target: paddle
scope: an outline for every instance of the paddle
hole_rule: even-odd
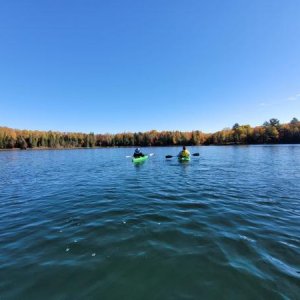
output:
[[[151,154],[148,154],[149,157],[150,155],[150,157],[154,155],[154,153],[150,153]],[[128,156],[127,154],[126,158],[132,158],[134,156]],[[148,155],[146,154],[144,154],[146,155]]]
[[[170,155],[166,155],[165,158],[169,158],[178,157],[178,155],[174,156]],[[192,153],[194,154],[190,154],[193,156],[200,156],[200,153]]]

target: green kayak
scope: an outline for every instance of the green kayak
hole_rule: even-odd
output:
[[[132,160],[132,162],[137,163],[145,161],[148,159],[148,155],[144,155],[144,156],[136,158],[133,157]]]
[[[190,161],[190,156],[186,157],[180,156],[178,156],[178,160],[181,162]]]

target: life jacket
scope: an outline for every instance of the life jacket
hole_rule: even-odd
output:
[[[180,156],[185,157],[189,157],[190,156],[190,152],[187,150],[182,150],[180,154]]]

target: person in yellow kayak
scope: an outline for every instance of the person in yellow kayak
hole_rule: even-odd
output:
[[[190,153],[186,148],[184,145],[182,151],[181,150],[178,156],[178,157],[182,157],[186,158],[190,157]]]

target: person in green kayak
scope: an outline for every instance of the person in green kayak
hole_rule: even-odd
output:
[[[184,145],[181,152],[180,150],[180,154],[179,152],[178,157],[182,157],[187,158],[190,156],[190,152],[187,150],[185,146]]]
[[[141,149],[140,148],[136,148],[134,153],[133,156],[134,158],[143,157],[144,155],[141,151]]]

